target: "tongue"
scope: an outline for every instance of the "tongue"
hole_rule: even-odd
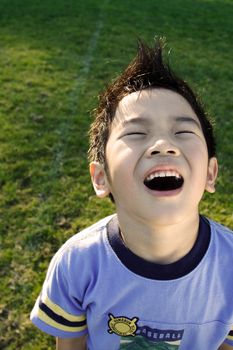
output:
[[[168,176],[164,177],[157,177],[149,181],[145,180],[144,183],[149,189],[159,191],[167,191],[174,190],[180,188],[183,184],[183,178],[178,178],[174,176]]]

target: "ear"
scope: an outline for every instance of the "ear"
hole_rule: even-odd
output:
[[[205,186],[206,191],[210,193],[214,193],[215,191],[215,182],[217,177],[218,171],[218,165],[217,158],[215,157],[211,157],[209,161],[207,177],[206,184],[206,188]]]
[[[97,196],[100,198],[103,198],[109,195],[110,191],[110,189],[106,174],[104,167],[100,163],[96,162],[91,162],[90,167],[90,173],[93,186]]]

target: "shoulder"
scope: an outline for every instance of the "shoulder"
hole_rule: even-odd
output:
[[[229,244],[233,244],[233,231],[229,228],[219,223],[212,220],[208,219],[210,226],[212,235],[213,235],[218,238],[219,238],[224,241],[229,242]]]
[[[212,258],[214,257],[215,261],[218,261],[221,266],[227,266],[229,271],[233,269],[229,267],[233,265],[233,231],[227,227],[216,222],[212,220],[208,220],[210,224],[211,232],[211,246]]]
[[[77,233],[73,236],[67,240],[61,248],[61,250],[68,250],[73,248],[73,247],[92,244],[92,242],[98,241],[102,236],[105,231],[106,233],[108,223],[115,215],[116,214],[105,217],[92,225]]]
[[[71,261],[76,261],[81,259],[90,256],[91,260],[97,255],[99,251],[104,251],[104,247],[107,248],[107,226],[109,222],[115,215],[111,215],[104,218],[92,225],[76,234],[66,241],[57,252],[54,257],[53,260],[60,263],[64,263],[70,265]]]

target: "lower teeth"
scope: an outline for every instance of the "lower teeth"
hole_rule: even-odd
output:
[[[174,190],[180,188],[183,184],[184,181],[182,177],[168,176],[164,177],[157,177],[149,181],[145,180],[144,183],[149,189],[154,190],[161,191],[165,191]]]

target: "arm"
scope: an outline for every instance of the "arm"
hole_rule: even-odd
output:
[[[231,346],[227,344],[225,344],[223,343],[219,348],[218,350],[233,350],[233,346]]]
[[[56,350],[87,350],[86,343],[86,336],[83,336],[79,338],[56,338]]]

